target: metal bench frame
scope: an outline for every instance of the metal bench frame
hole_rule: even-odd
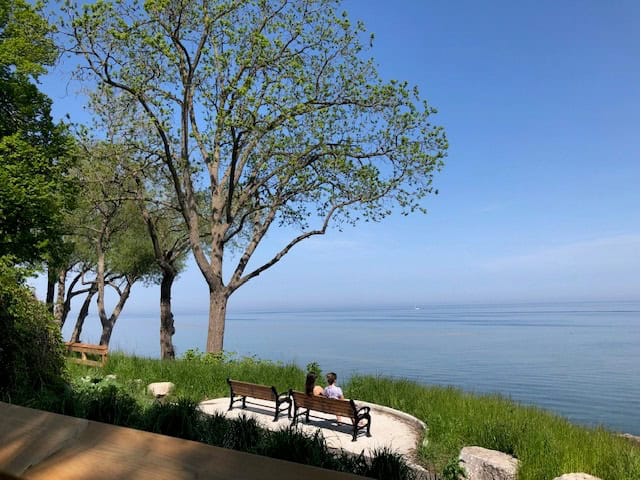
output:
[[[232,410],[235,403],[242,400],[242,409],[246,409],[246,398],[251,397],[275,402],[275,413],[273,421],[277,421],[281,412],[287,410],[288,418],[291,418],[291,399],[288,392],[279,394],[274,386],[268,386],[250,383],[243,381],[233,380],[227,377],[227,382],[230,388],[230,403],[228,411]],[[246,385],[263,390],[269,390],[269,394],[263,396],[243,390],[242,385]],[[236,383],[236,389],[233,388]],[[282,407],[282,405],[287,405]]]

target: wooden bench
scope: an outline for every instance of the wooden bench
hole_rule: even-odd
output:
[[[288,392],[279,394],[274,386],[268,386],[233,380],[228,378],[227,381],[230,387],[230,405],[228,410],[232,410],[234,403],[242,400],[242,408],[246,409],[246,398],[249,397],[275,402],[275,413],[273,421],[277,421],[281,412],[287,409],[289,419],[291,416],[291,400]],[[286,405],[286,407],[281,407],[281,405]]]
[[[103,367],[107,360],[108,350],[108,346],[104,345],[97,345],[81,343],[66,342],[65,345],[69,354],[75,352],[80,353],[80,357],[70,356],[70,361],[86,365]],[[87,359],[87,354],[101,358],[99,360]]]
[[[306,422],[309,422],[309,416],[310,410],[318,411],[338,416],[344,416],[350,418],[353,424],[353,433],[352,442],[356,441],[359,429],[366,429],[366,436],[371,438],[370,428],[371,424],[370,407],[365,406],[359,408],[353,400],[344,400],[327,398],[322,396],[318,396],[308,395],[304,393],[290,390],[290,395],[293,399],[294,403],[294,413],[292,422],[292,426],[296,425],[298,417],[305,414]],[[298,409],[307,409],[304,412],[298,413]],[[367,422],[361,426],[360,422],[364,420]]]

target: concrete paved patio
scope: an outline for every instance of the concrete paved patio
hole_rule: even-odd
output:
[[[329,447],[342,449],[359,455],[363,450],[367,456],[371,450],[384,447],[388,447],[406,457],[408,461],[414,462],[417,445],[422,441],[425,425],[419,420],[405,413],[374,404],[356,401],[358,406],[370,406],[372,419],[371,430],[372,436],[368,438],[363,431],[359,433],[357,441],[352,442],[352,426],[350,421],[344,417],[344,422],[337,426],[335,417],[321,412],[311,411],[309,424],[304,422],[304,416],[299,418],[298,426],[305,432],[310,433],[320,430]],[[278,421],[273,422],[274,404],[267,401],[248,398],[246,404],[246,409],[242,409],[238,402],[229,412],[229,397],[209,400],[200,403],[200,409],[204,412],[210,414],[217,412],[229,417],[236,418],[245,414],[254,418],[267,429],[276,430],[289,426],[291,422],[286,413],[282,413]]]

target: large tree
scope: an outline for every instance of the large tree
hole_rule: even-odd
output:
[[[146,228],[135,203],[130,196],[135,184],[126,165],[131,154],[124,146],[111,142],[104,141],[96,143],[83,143],[83,154],[75,172],[83,193],[78,202],[78,206],[68,223],[73,229],[74,256],[81,261],[81,278],[86,295],[71,341],[79,341],[82,325],[87,314],[90,300],[97,294],[97,312],[102,328],[100,345],[108,345],[116,322],[130,296],[132,287],[138,281],[155,281],[158,273],[151,243],[147,235]],[[116,293],[116,302],[110,310],[106,299],[108,287]]]
[[[175,359],[175,351],[173,340],[175,329],[172,308],[172,288],[177,277],[184,267],[186,258],[190,251],[189,232],[185,229],[180,206],[176,199],[171,176],[163,162],[162,146],[154,132],[154,127],[136,101],[104,85],[91,98],[90,105],[95,118],[92,132],[102,135],[106,133],[111,142],[127,148],[128,161],[119,163],[119,167],[125,170],[125,175],[134,181],[129,184],[130,192],[124,193],[137,205],[147,230],[160,275],[160,354],[162,359]]]
[[[0,172],[0,256],[11,255],[17,263],[36,263],[61,256],[61,220],[64,210],[71,206],[74,194],[71,182],[66,174],[71,163],[70,140],[63,125],[54,123],[51,116],[51,101],[39,91],[34,81],[56,59],[57,51],[48,36],[49,25],[30,4],[22,0],[0,0],[0,161],[2,165]]]
[[[49,25],[32,5],[22,0],[0,0],[0,334],[0,399],[13,402],[22,394],[27,397],[47,386],[61,385],[64,368],[63,348],[59,330],[45,309],[25,284],[25,277],[34,272],[15,265],[36,265],[56,252],[60,234],[57,227],[64,207],[68,205],[73,193],[66,181],[67,157],[64,129],[53,123],[50,114],[50,101],[38,91],[34,81],[56,59],[56,49],[48,37]]]
[[[189,236],[194,258],[209,288],[209,326],[206,349],[210,352],[222,351],[227,301],[237,289],[278,262],[299,242],[324,233],[332,223],[380,220],[398,207],[404,214],[422,208],[422,198],[433,192],[432,174],[441,166],[447,144],[443,130],[431,124],[429,116],[435,112],[406,82],[381,80],[373,60],[364,56],[363,26],[336,12],[337,0],[199,0],[107,0],[81,6],[66,3],[64,27],[68,49],[87,61],[81,71],[133,98],[147,115],[162,146],[163,161],[169,171]],[[249,263],[270,228],[286,225],[299,231],[263,264]],[[203,185],[208,193],[206,221],[211,240],[207,250],[200,244],[201,220],[196,192]],[[223,261],[233,250],[238,249],[231,274],[223,277]]]

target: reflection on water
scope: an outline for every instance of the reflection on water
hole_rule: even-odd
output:
[[[639,434],[639,304],[632,302],[490,306],[415,306],[361,310],[332,310],[231,312],[228,316],[225,343],[226,349],[242,355],[254,354],[261,358],[294,362],[303,367],[310,361],[318,361],[325,371],[336,370],[343,381],[353,373],[364,373],[406,378],[429,384],[451,385],[480,393],[499,392],[518,401],[544,407],[583,424],[603,424],[615,430]],[[125,313],[114,331],[112,347],[147,356],[158,356],[158,325],[157,318],[137,317],[127,320]],[[177,311],[175,343],[179,353],[195,346],[204,351],[207,314],[183,316]],[[86,340],[99,336],[88,327]]]

